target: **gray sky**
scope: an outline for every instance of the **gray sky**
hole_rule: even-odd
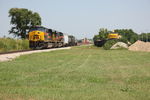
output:
[[[96,33],[97,35],[100,28],[106,28],[110,30],[117,29],[132,28],[135,32],[139,33],[144,32],[150,32],[150,0],[0,0],[0,29],[1,29],[0,33],[0,37],[5,36],[3,35],[9,36],[8,31],[11,27],[10,23],[10,19],[8,16],[8,12],[10,8],[15,8],[13,7],[22,8],[26,8],[33,11],[34,12],[38,12],[40,15],[42,19],[42,25],[49,28],[55,29],[62,32],[76,36],[77,38],[81,38],[85,37],[89,38],[93,38],[93,37]]]

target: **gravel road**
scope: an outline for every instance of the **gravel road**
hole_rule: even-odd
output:
[[[72,47],[65,47],[63,48],[56,48],[43,50],[27,51],[25,52],[20,52],[16,53],[6,54],[0,55],[0,62],[7,61],[11,61],[12,59],[16,59],[15,58],[20,56],[21,55],[29,54],[42,52],[46,52],[58,50],[69,49]]]

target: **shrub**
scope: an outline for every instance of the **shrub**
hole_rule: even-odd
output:
[[[121,42],[125,42],[124,43],[128,44],[128,40],[125,38],[121,38],[117,41]]]
[[[105,50],[109,50],[113,45],[119,41],[120,40],[115,39],[111,39],[113,40],[108,40],[103,46],[103,47]]]

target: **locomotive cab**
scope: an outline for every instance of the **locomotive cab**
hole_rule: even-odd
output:
[[[29,44],[30,48],[44,48],[46,45],[43,43],[46,42],[48,39],[48,29],[44,27],[40,26],[34,26],[36,27],[31,27],[29,31],[29,42],[30,46]]]

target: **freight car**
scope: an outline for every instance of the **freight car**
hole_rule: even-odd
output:
[[[73,46],[77,45],[77,42],[74,36],[70,35],[68,37],[68,44],[69,46]]]
[[[39,26],[33,26],[35,27],[31,27],[29,31],[29,47],[33,49],[38,49],[47,48],[58,47],[69,46],[73,46],[77,44],[75,40],[75,37],[74,36],[70,36],[61,32],[59,32],[55,30],[46,28],[47,27]]]

